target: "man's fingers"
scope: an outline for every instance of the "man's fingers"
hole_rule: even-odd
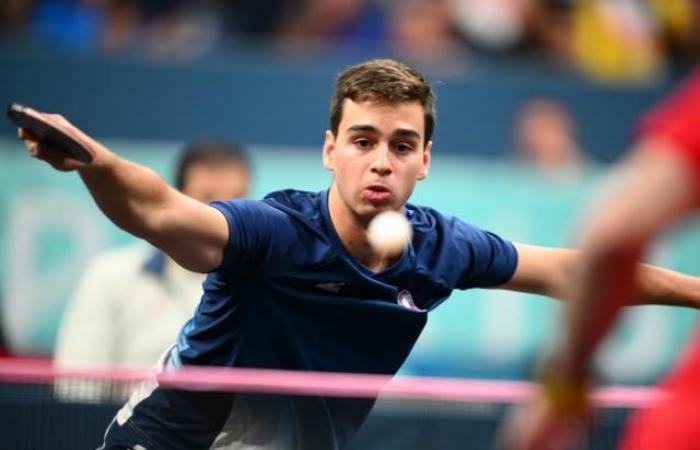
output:
[[[44,113],[41,112],[29,107],[25,107],[23,111],[27,114],[41,119],[44,114]]]
[[[30,155],[34,158],[44,161],[56,169],[61,170],[69,170],[73,167],[66,166],[66,161],[67,157],[61,152],[42,143],[34,141],[27,141],[27,148]]]
[[[30,115],[55,128],[59,131],[70,137],[87,149],[90,148],[92,141],[90,137],[86,135],[80,130],[70,123],[63,115],[59,114],[41,112],[30,108],[28,108],[24,111]],[[22,130],[20,133],[28,134],[26,130]],[[20,138],[23,139],[22,134],[20,134]]]
[[[29,140],[25,140],[25,144],[28,152],[31,156],[35,158],[38,157],[39,153],[39,144],[37,141]]]
[[[26,108],[25,112],[45,122],[54,125],[52,126],[66,127],[70,125],[70,122],[61,114],[42,112],[30,108]]]
[[[25,142],[27,150],[30,155],[35,158],[42,159],[46,160],[55,156],[62,155],[59,151],[53,149],[35,140],[31,139],[26,139]]]
[[[32,157],[47,162],[57,170],[66,171],[76,170],[85,166],[85,164],[54,147],[49,146],[30,133],[28,130],[20,127],[18,130],[18,137],[24,141],[28,152]],[[91,149],[91,145],[95,143],[90,138],[75,127],[61,115],[45,113],[30,109],[25,111],[33,117],[45,123],[59,132],[64,134],[75,141],[94,157],[94,150]]]
[[[28,131],[26,129],[22,128],[18,128],[17,130],[19,140],[20,139],[26,141],[37,141],[38,139]]]
[[[26,146],[29,153],[32,157],[45,160],[50,157],[54,154],[59,152],[48,147],[46,145],[36,141],[26,141]]]

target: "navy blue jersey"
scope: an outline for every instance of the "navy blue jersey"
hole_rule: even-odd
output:
[[[407,205],[404,212],[413,229],[412,243],[394,265],[376,274],[361,264],[345,249],[333,227],[327,207],[327,191],[316,193],[287,190],[270,194],[262,201],[241,199],[211,204],[225,215],[230,227],[230,237],[221,266],[207,277],[201,302],[193,318],[186,324],[170,357],[173,365],[204,365],[318,371],[395,374],[404,362],[426,323],[427,313],[447,298],[453,290],[501,285],[511,278],[517,263],[517,252],[510,242],[427,207]],[[361,425],[374,402],[365,400],[343,400],[317,397],[285,400],[268,410],[288,410],[289,421],[275,421],[274,426],[292,432],[291,444],[271,443],[269,448],[336,449]],[[207,408],[211,416],[194,417],[212,426],[201,426],[200,435],[189,433],[191,441],[184,444],[181,439],[163,446],[169,448],[249,448],[244,446],[214,446],[214,441],[223,429],[236,422],[234,403],[215,396],[211,400],[218,405]],[[184,409],[161,423],[182,426]],[[176,404],[180,399],[169,398],[165,403]],[[136,411],[148,407],[147,403],[137,405]],[[167,432],[157,432],[166,440]],[[150,430],[154,425],[141,423]]]

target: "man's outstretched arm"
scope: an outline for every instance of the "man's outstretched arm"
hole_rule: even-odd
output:
[[[499,288],[543,295],[553,298],[568,300],[567,294],[577,276],[575,271],[580,269],[582,261],[582,252],[578,250],[535,246],[517,243],[518,259],[518,266],[512,278]],[[655,266],[639,263],[635,263],[631,275],[631,282],[635,292],[629,300],[629,305],[640,305],[653,304],[690,307],[700,309],[700,278]]]
[[[121,158],[71,124],[61,116],[29,110],[29,113],[66,133],[85,147],[93,156],[93,161],[87,164],[80,162],[42,144],[24,130],[20,129],[20,138],[25,141],[28,151],[33,157],[46,161],[56,169],[63,171],[77,171],[99,207],[117,226],[134,235],[148,241],[168,254],[182,266],[193,271],[206,272],[217,268],[222,261],[224,248],[228,241],[229,234],[227,221],[219,211],[182,194],[170,186],[153,170]]]

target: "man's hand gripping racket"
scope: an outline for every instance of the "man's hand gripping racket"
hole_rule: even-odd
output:
[[[13,123],[19,127],[18,133],[20,139],[24,140],[29,154],[33,157],[47,162],[57,170],[65,171],[78,170],[92,163],[95,157],[95,149],[99,144],[70,123],[61,115],[44,113],[14,102],[7,108],[7,116]]]

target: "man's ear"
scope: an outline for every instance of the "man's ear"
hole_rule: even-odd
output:
[[[423,151],[423,157],[422,166],[418,173],[417,179],[420,180],[427,178],[429,171],[431,160],[432,145],[432,141],[429,141],[426,145]]]
[[[331,130],[326,130],[323,148],[323,164],[326,169],[333,172],[334,168],[333,158],[335,147],[335,136]]]

